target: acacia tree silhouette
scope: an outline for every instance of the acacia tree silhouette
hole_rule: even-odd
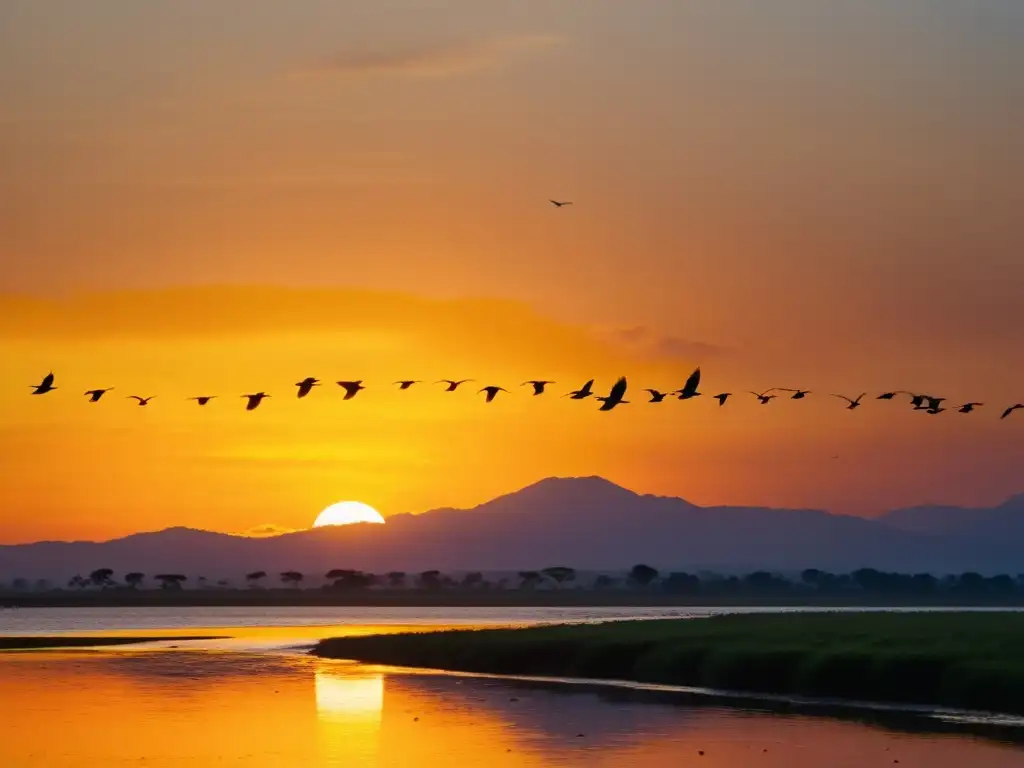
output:
[[[297,571],[285,571],[280,574],[281,583],[292,585],[296,590],[304,578],[302,573]]]
[[[575,580],[576,576],[576,572],[573,568],[562,566],[555,566],[542,569],[541,574],[555,582],[559,588],[565,583]]]
[[[647,586],[657,579],[659,575],[658,571],[652,567],[645,564],[637,564],[630,570],[629,577],[630,581],[638,585],[643,587]]]
[[[266,578],[267,574],[265,571],[257,571],[246,574],[245,579],[250,588],[255,588],[262,579]]]
[[[114,571],[109,568],[101,568],[90,572],[89,581],[96,586],[104,589],[112,585],[112,578]]]
[[[143,573],[139,572],[130,572],[125,575],[124,578],[126,585],[133,589],[137,589],[141,584],[145,577]]]

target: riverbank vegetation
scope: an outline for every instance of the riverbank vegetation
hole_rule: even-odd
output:
[[[995,612],[939,612],[935,613],[809,613],[718,616],[706,619],[615,622],[516,629],[460,630],[432,633],[340,638],[321,641],[312,653],[319,656],[393,665],[498,674],[616,679],[774,694],[811,696],[954,707],[1024,714],[1024,614]]]
[[[43,580],[14,579],[0,586],[0,606],[294,605],[471,606],[761,605],[846,605],[997,606],[1024,605],[1024,576],[967,573],[946,575],[889,573],[867,568],[844,575],[813,569],[787,574],[758,571],[742,575],[677,572],[663,573],[642,563],[625,573],[579,572],[565,565],[515,573],[462,572],[447,574],[434,569],[413,574],[395,570],[382,575],[341,567],[318,575],[291,569],[277,574],[260,571],[246,573],[240,583],[178,573],[126,573],[118,577],[111,568],[101,568],[57,586]]]

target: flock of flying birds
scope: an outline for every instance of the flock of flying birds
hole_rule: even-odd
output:
[[[562,396],[582,401],[592,396],[601,404],[599,410],[608,411],[626,403],[627,380],[625,376],[619,378],[606,396],[596,396],[593,387],[595,379],[590,379],[581,387]],[[907,391],[898,390],[883,393],[877,396],[876,400],[893,400],[899,395],[908,395],[913,409],[934,415],[949,410],[942,405],[946,398]],[[688,378],[681,390],[663,391],[649,388],[642,390],[649,394],[649,403],[659,403],[672,396],[682,400],[689,400],[703,395],[698,390],[702,373],[698,367]],[[764,406],[779,396],[776,392],[789,393],[789,399],[800,400],[811,394],[810,390],[777,387],[761,392],[749,392]],[[350,400],[366,388],[361,380],[335,382],[345,390],[343,400]],[[308,377],[295,384],[298,398],[307,397],[314,388],[323,384],[318,378]],[[49,372],[39,385],[32,385],[33,395],[44,395],[56,389],[54,372]],[[269,394],[261,391],[240,396],[247,400],[246,411],[255,410]],[[519,386],[531,386],[534,397],[544,394],[547,386],[556,382],[547,380],[528,380]],[[479,389],[477,394],[484,394],[486,403],[492,402],[500,392],[509,393],[504,387],[493,385]],[[846,402],[848,410],[857,410],[868,393],[862,393],[854,398],[837,394],[831,395]],[[455,392],[461,385],[475,381],[471,379],[454,380],[443,379],[433,383],[445,385],[444,392]],[[90,402],[96,403],[114,387],[87,390],[84,394]],[[980,402],[968,402],[954,407],[957,412],[967,414],[984,405]],[[129,395],[126,399],[135,400],[138,406],[147,406],[156,396]],[[403,391],[423,382],[419,380],[400,380],[392,383]],[[207,405],[217,395],[204,395],[187,398],[201,406]],[[1016,410],[1024,408],[1023,402],[1005,408],[1000,418],[1004,419]],[[723,392],[712,396],[723,407],[733,393]]]

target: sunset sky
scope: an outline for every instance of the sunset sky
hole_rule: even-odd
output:
[[[5,0],[0,18],[0,542],[108,537],[177,525],[244,533],[266,526],[305,528],[330,502],[357,498],[389,514],[479,503],[549,475],[601,475],[637,491],[682,496],[696,503],[810,506],[860,514],[924,502],[991,504],[1024,489],[1024,411],[1001,423],[999,410],[1024,399],[1024,4],[1016,0],[557,0],[374,0],[174,0]],[[874,400],[853,414],[826,393],[907,389],[987,403],[977,414],[928,416]],[[597,414],[596,403],[528,396],[523,379],[554,378],[556,396],[595,376],[603,389],[628,374],[632,405]],[[646,406],[641,387],[678,388],[696,364],[704,369],[703,399]],[[305,377],[365,380],[369,388],[349,403],[333,383],[298,402],[293,383]],[[475,377],[477,386],[447,395],[429,384],[398,393],[390,381]],[[760,407],[745,390],[805,386],[813,396]],[[486,406],[475,390],[493,382],[514,391]],[[52,368],[59,390],[31,398],[30,387]],[[237,395],[262,389],[273,397],[251,414]],[[109,385],[117,388],[93,406],[80,393]],[[722,410],[707,394],[738,392]],[[124,397],[157,395],[145,410]],[[206,409],[184,399],[220,394]],[[549,197],[577,203],[556,211]]]

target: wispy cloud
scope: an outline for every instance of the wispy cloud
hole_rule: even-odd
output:
[[[560,42],[560,38],[552,35],[539,34],[488,38],[483,40],[446,42],[386,51],[355,50],[343,52],[323,59],[291,72],[292,77],[358,77],[383,76],[421,78],[439,78],[448,77],[495,66],[518,54],[548,48]]]
[[[644,326],[636,326],[631,328],[618,330],[615,335],[620,342],[655,357],[693,361],[697,361],[720,357],[733,351],[731,348],[714,344],[686,339],[676,336],[660,334]]]
[[[291,528],[269,523],[267,524],[259,525],[241,532],[238,535],[257,538],[277,536],[297,532],[298,529]]]

